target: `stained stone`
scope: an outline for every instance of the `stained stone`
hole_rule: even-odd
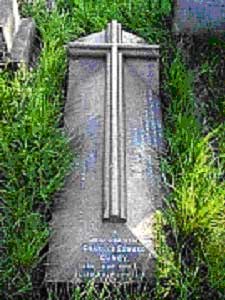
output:
[[[174,32],[179,33],[185,32],[186,33],[214,32],[221,33],[225,32],[225,4],[224,0],[175,0],[174,17],[174,22],[173,26]]]
[[[69,43],[68,49],[69,57],[69,72],[68,89],[64,115],[65,129],[70,136],[73,149],[76,157],[72,173],[67,177],[64,188],[56,196],[51,227],[53,232],[49,247],[46,281],[51,282],[81,282],[86,279],[96,277],[99,282],[108,278],[113,281],[137,281],[147,278],[152,278],[154,268],[155,254],[153,228],[155,210],[161,208],[163,195],[159,167],[159,158],[163,148],[162,127],[159,92],[159,45],[148,45],[143,39],[121,29],[121,25],[114,20],[108,24],[107,29]]]
[[[23,62],[26,64],[29,64],[35,33],[35,24],[31,18],[20,18],[17,1],[15,0],[0,0],[0,61],[0,65],[4,65],[8,62],[17,64]]]
[[[46,0],[46,6],[48,10],[50,10],[54,9],[54,8],[56,5],[55,0]]]

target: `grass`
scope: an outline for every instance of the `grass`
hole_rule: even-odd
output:
[[[159,223],[158,234],[158,263],[157,275],[158,279],[157,292],[158,299],[222,299],[225,286],[224,244],[225,232],[225,186],[222,178],[224,167],[224,124],[217,125],[206,135],[202,135],[203,129],[196,114],[196,103],[193,91],[193,74],[186,69],[180,53],[177,53],[167,73],[166,88],[171,98],[167,111],[166,118],[165,135],[168,144],[169,154],[162,164],[162,168],[167,178],[166,184],[170,190],[170,194],[165,201],[166,205],[166,210],[158,216]],[[167,235],[160,236],[164,227],[167,227]],[[217,150],[211,143],[217,139]],[[170,239],[171,247],[165,242]]]
[[[116,286],[105,282],[100,285],[96,284],[95,280],[92,279],[85,282],[82,286],[72,287],[67,287],[65,292],[65,286],[62,286],[61,289],[57,288],[57,293],[55,290],[54,283],[52,286],[48,286],[48,289],[46,299],[51,300],[67,299],[76,300],[92,300],[94,299],[99,300],[110,299],[119,300],[123,299],[130,300],[149,300],[149,292],[145,291],[139,293],[137,287],[135,288],[130,285],[125,287],[121,284],[118,283]]]
[[[166,18],[172,10],[170,0],[159,1],[129,0],[120,1],[100,0],[102,1],[57,0],[55,9],[50,12],[46,11],[44,0],[39,0],[29,4],[25,1],[19,1],[22,14],[31,16],[35,19],[42,42],[42,48],[37,66],[30,70],[23,67],[15,73],[5,70],[0,73],[1,125],[1,218],[2,231],[1,288],[1,299],[31,299],[33,290],[32,273],[42,258],[40,254],[47,243],[50,233],[46,217],[49,212],[54,193],[62,187],[65,175],[69,172],[73,162],[74,150],[70,149],[69,141],[60,126],[62,117],[63,97],[63,90],[67,64],[66,51],[64,45],[69,41],[96,31],[102,30],[111,19],[117,19],[126,29],[143,37],[150,43],[160,43],[163,71],[162,73],[165,133],[168,152],[162,162],[162,169],[168,189],[168,195],[165,200],[165,211],[156,213],[156,248],[158,257],[156,267],[156,283],[154,294],[154,299],[222,299],[223,295],[225,279],[224,251],[225,225],[224,203],[225,195],[222,178],[224,167],[224,139],[223,134],[224,88],[217,73],[221,63],[224,44],[223,39],[209,38],[209,52],[200,55],[196,70],[190,70],[183,59],[184,53],[177,46],[166,25]],[[83,292],[77,288],[73,295],[73,299],[107,299],[109,294],[106,288],[99,292],[90,284]],[[201,97],[196,78],[202,81],[208,89],[210,97],[200,103],[197,99]],[[145,295],[127,295],[127,299],[145,299]],[[50,290],[46,299],[59,299]],[[121,300],[119,293],[114,290],[114,296]],[[215,50],[220,54],[215,56]]]
[[[63,41],[59,37],[50,44],[46,41],[42,50],[38,66],[35,70],[28,71],[24,67],[14,74],[3,72],[0,79],[2,121],[1,126],[1,162],[2,186],[1,190],[2,196],[2,215],[1,220],[3,227],[3,249],[5,249],[1,267],[3,271],[1,278],[3,297],[13,299],[25,294],[32,289],[31,278],[32,269],[39,259],[39,253],[46,243],[49,235],[49,229],[43,217],[43,208],[47,211],[53,193],[60,188],[66,173],[72,160],[72,154],[69,147],[68,140],[58,125],[60,118],[62,87],[66,66],[65,51],[62,46]],[[47,40],[47,34],[42,29],[42,37]]]

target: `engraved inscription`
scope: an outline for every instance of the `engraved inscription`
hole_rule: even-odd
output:
[[[140,243],[137,239],[125,239],[119,238],[115,231],[111,239],[97,238],[91,239],[88,243],[84,243],[81,247],[82,251],[86,253],[90,253],[94,254],[98,256],[101,264],[100,268],[96,268],[92,262],[86,262],[80,265],[79,277],[108,277],[115,276],[115,274],[117,278],[123,277],[132,278],[139,278],[144,276],[144,273],[140,271],[137,267],[136,260],[138,256],[145,252],[145,249]]]

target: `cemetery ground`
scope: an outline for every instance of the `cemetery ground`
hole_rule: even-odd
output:
[[[161,163],[163,182],[167,190],[163,211],[157,212],[155,231],[157,257],[155,275],[155,285],[145,294],[122,294],[116,289],[110,292],[106,287],[100,291],[91,283],[84,290],[77,288],[71,291],[71,299],[110,299],[109,293],[116,299],[224,299],[225,283],[225,213],[224,209],[225,193],[223,177],[224,163],[224,134],[225,92],[224,83],[225,61],[225,38],[221,36],[204,35],[198,36],[182,35],[176,36],[171,33],[171,0],[156,1],[136,0],[119,1],[101,0],[102,1],[57,0],[53,11],[46,10],[45,1],[39,0],[32,3],[28,1],[19,1],[21,13],[26,16],[32,16],[37,24],[40,41],[40,56],[31,70],[22,67],[15,73],[4,69],[0,74],[1,124],[1,263],[1,299],[68,299],[43,286],[44,269],[43,263],[46,259],[48,240],[51,233],[48,224],[51,217],[52,202],[54,193],[63,187],[64,178],[70,172],[75,155],[69,145],[69,140],[62,130],[67,66],[67,59],[65,45],[78,37],[102,30],[110,20],[117,19],[126,29],[142,37],[149,43],[159,44],[161,48],[161,93],[166,151],[162,156]]]

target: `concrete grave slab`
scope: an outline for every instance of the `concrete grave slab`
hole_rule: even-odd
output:
[[[225,0],[175,0],[174,9],[174,16],[173,31],[176,33],[189,33],[194,34],[210,32],[217,33],[225,33]]]
[[[35,26],[34,21],[30,18],[20,18],[17,1],[15,0],[0,0],[0,61],[0,65],[4,65],[8,62],[15,64],[23,62],[26,64],[29,64],[31,53],[35,35]]]
[[[113,20],[104,31],[81,38],[69,44],[69,71],[68,90],[64,118],[66,130],[70,136],[73,149],[77,153],[73,171],[67,178],[63,189],[56,197],[51,227],[53,232],[50,242],[46,278],[46,282],[70,282],[77,283],[87,279],[97,277],[100,282],[107,278],[113,281],[137,281],[147,278],[152,278],[155,257],[153,232],[154,214],[156,210],[161,208],[163,195],[159,167],[159,157],[163,148],[162,127],[159,92],[159,45],[149,45],[142,39],[121,29],[121,24]]]

